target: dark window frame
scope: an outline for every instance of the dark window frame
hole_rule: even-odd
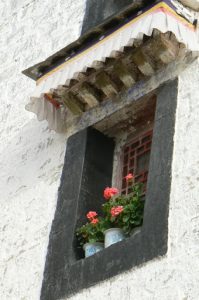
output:
[[[63,216],[64,212],[69,210],[71,204],[65,201],[69,194],[73,202],[77,196],[77,192],[71,185],[71,191],[65,191],[65,174],[68,167],[67,162],[67,157],[64,165],[56,212],[51,231],[41,293],[41,300],[51,300],[63,298],[76,293],[83,289],[91,286],[130,269],[167,253],[168,235],[168,219],[171,179],[171,173],[173,149],[173,143],[175,127],[175,117],[177,101],[177,93],[178,81],[177,79],[159,88],[157,92],[157,98],[153,137],[147,186],[147,193],[145,203],[144,220],[143,225],[139,233],[98,253],[85,259],[75,260],[71,252],[65,253],[67,239],[71,239],[67,233],[68,227],[76,225],[76,210],[71,211],[71,220],[66,220]],[[85,130],[77,133],[76,146],[84,147],[85,139],[84,141]],[[75,167],[82,168],[81,162],[77,161]],[[79,176],[77,179],[78,183],[83,179]],[[68,178],[68,185],[72,179]]]

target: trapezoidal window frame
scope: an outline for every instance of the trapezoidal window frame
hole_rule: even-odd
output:
[[[66,154],[58,197],[57,207],[51,230],[41,292],[41,299],[46,300],[67,299],[70,295],[78,293],[82,289],[90,287],[98,283],[106,280],[123,272],[128,271],[137,266],[167,253],[168,235],[168,220],[171,180],[171,174],[173,149],[178,88],[178,79],[165,84],[156,91],[157,98],[155,118],[147,187],[147,193],[145,201],[144,221],[140,232],[134,236],[127,238],[121,242],[113,245],[96,254],[85,259],[76,260],[71,249],[70,253],[70,244],[74,237],[77,215],[77,210],[72,208],[75,201],[78,201],[76,187],[74,184],[74,178],[81,186],[82,176],[82,164],[72,151],[77,147],[84,146],[87,129],[79,132],[75,135],[70,137],[67,143]],[[75,168],[78,168],[79,175],[74,176]],[[70,159],[74,160],[75,164],[69,163]],[[67,255],[65,250],[69,248]],[[67,213],[69,217],[66,218]]]

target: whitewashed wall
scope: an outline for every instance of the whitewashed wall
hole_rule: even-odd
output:
[[[54,214],[60,177],[62,169],[66,142],[64,135],[59,135],[49,131],[45,123],[38,122],[33,114],[26,112],[24,107],[35,85],[34,81],[22,75],[21,71],[44,59],[56,51],[70,43],[79,36],[83,19],[85,7],[85,0],[58,0],[54,1],[46,0],[0,0],[0,300],[37,300],[39,296],[51,222]]]
[[[80,32],[85,6],[85,0],[59,0],[55,1],[37,0],[1,0],[0,5],[0,149],[0,300],[38,300],[41,284],[49,233],[56,203],[57,191],[62,167],[65,148],[65,137],[48,131],[46,123],[39,123],[31,113],[26,112],[24,108],[28,96],[34,88],[34,82],[20,74],[22,70],[44,59],[51,54],[77,38]],[[173,168],[173,177],[169,223],[169,250],[166,257],[152,261],[145,265],[85,291],[73,297],[73,300],[84,300],[93,297],[98,300],[104,299],[117,300],[197,300],[199,296],[199,204],[198,200],[199,190],[199,157],[198,153],[199,145],[199,65],[196,63],[180,76]]]

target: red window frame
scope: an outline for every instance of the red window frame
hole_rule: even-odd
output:
[[[125,176],[130,173],[134,174],[135,178],[135,183],[140,182],[144,183],[145,188],[146,190],[146,185],[147,181],[149,165],[151,146],[152,142],[153,130],[147,130],[149,131],[143,133],[132,139],[132,140],[125,144],[123,148],[122,155],[122,181],[121,194],[129,194],[131,191],[127,182],[126,181]]]

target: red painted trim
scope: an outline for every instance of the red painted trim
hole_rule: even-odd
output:
[[[45,100],[46,100],[52,104],[56,109],[59,109],[60,107],[60,103],[52,97],[52,95],[45,93],[44,96]]]

